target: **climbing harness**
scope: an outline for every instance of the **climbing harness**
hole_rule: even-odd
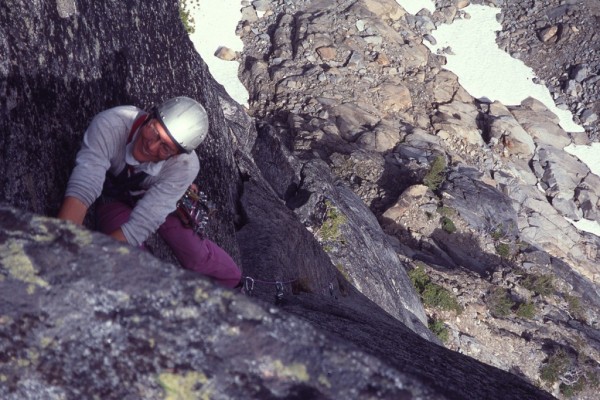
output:
[[[141,185],[148,175],[146,172],[135,172],[134,167],[130,165],[126,164],[125,168],[118,174],[114,175],[107,171],[104,183],[99,201],[103,203],[108,203],[117,200],[129,205],[133,207],[138,200],[142,197],[145,192]],[[149,114],[141,114],[134,122],[127,138],[126,144],[130,144],[135,134],[144,124],[150,120]]]
[[[201,191],[196,191],[190,188],[189,187],[180,200],[176,203],[176,214],[184,226],[191,229],[202,238],[205,238],[205,232],[210,216],[217,211],[213,203],[208,201],[208,199],[205,193]]]

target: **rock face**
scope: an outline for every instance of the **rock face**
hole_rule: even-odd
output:
[[[567,138],[533,101],[516,108],[478,103],[461,88],[455,76],[442,70],[443,57],[430,54],[421,39],[440,21],[460,16],[464,4],[446,5],[434,15],[409,15],[393,1],[257,1],[245,7],[239,31],[246,44],[240,72],[251,94],[248,113],[231,99],[213,79],[187,37],[174,4],[165,2],[7,1],[0,8],[0,58],[1,199],[0,232],[0,397],[5,398],[300,398],[498,398],[551,398],[550,394],[533,386],[557,355],[566,354],[569,370],[558,370],[561,385],[592,382],[600,347],[598,337],[597,238],[579,234],[561,215],[597,216],[598,184],[578,163],[559,164],[551,138]],[[134,104],[145,107],[177,94],[199,99],[209,112],[210,137],[198,151],[202,169],[197,181],[219,209],[207,232],[237,260],[243,268],[246,295],[223,290],[202,279],[110,239],[39,215],[55,215],[86,125],[97,112],[117,104]],[[514,306],[533,303],[541,313],[530,321],[501,313],[490,304],[497,287],[507,289]],[[455,295],[463,315],[428,303],[426,293],[443,293],[442,286]],[[416,292],[406,272],[422,268],[430,274],[429,292]],[[158,238],[150,239],[153,253],[169,262],[170,254]],[[439,329],[440,320],[449,335],[444,344],[426,326]],[[552,294],[539,276],[550,271],[556,276]],[[567,179],[573,171],[583,174],[581,183]],[[509,332],[511,351],[500,348]],[[569,307],[579,301],[590,307]],[[574,169],[561,175],[564,164]]]
[[[3,206],[0,210],[0,277],[0,351],[0,396],[4,399],[120,398],[141,399],[185,398],[225,398],[248,399],[281,398],[386,398],[462,398],[466,392],[476,398],[486,398],[510,385],[509,398],[552,398],[513,375],[493,368],[424,340],[370,302],[338,301],[324,296],[301,294],[290,300],[283,310],[244,295],[221,289],[191,273],[173,267],[138,249],[122,245],[104,236],[52,219],[35,216]]]
[[[588,143],[594,136],[593,127],[586,125],[588,135],[571,135],[559,128],[557,118],[536,100],[529,98],[516,107],[476,100],[461,88],[455,75],[443,70],[444,56],[429,54],[422,44],[437,25],[470,16],[463,10],[470,2],[436,1],[436,11],[409,15],[393,1],[273,2],[264,17],[243,20],[238,30],[245,43],[241,76],[249,90],[251,114],[270,126],[269,134],[286,145],[286,158],[293,171],[270,178],[285,188],[302,186],[303,168],[314,168],[316,158],[328,165],[336,178],[354,191],[378,218],[400,258],[411,272],[423,267],[431,280],[421,293],[430,324],[443,320],[448,330],[447,346],[527,378],[559,396],[595,397],[600,345],[597,334],[600,305],[598,254],[600,242],[596,236],[578,231],[567,219],[596,221],[598,202],[597,178],[587,167],[562,149],[570,143]],[[577,20],[572,10],[581,5],[549,2],[537,2],[531,11],[511,3],[503,17],[503,25],[511,27],[498,38],[500,42],[522,37],[525,31],[513,31],[512,26],[527,25],[529,31],[546,19],[539,17],[545,7],[552,20],[565,9],[571,17],[570,26],[590,24],[589,15]],[[575,86],[586,83],[588,97],[577,96],[578,104],[589,103],[596,80],[583,65],[568,72]],[[344,268],[353,283],[376,303],[385,297],[365,287],[370,277]],[[467,317],[445,307],[432,293],[440,293],[439,286],[454,294]],[[560,45],[563,60],[575,50],[595,58],[598,52],[588,53],[582,41],[581,46]],[[542,32],[549,50],[563,27]],[[337,242],[324,248],[333,260],[340,259],[338,253],[344,248]],[[303,216],[303,222],[319,237],[322,223]],[[282,199],[294,204],[299,197],[290,190]],[[548,376],[559,360],[564,363],[556,375]],[[570,371],[576,370],[581,378],[570,379]],[[493,1],[484,3],[503,7],[505,2]],[[579,36],[594,36],[590,27]],[[540,41],[534,31],[526,40]],[[541,43],[526,51],[533,56]],[[570,35],[569,44],[577,43],[576,36]],[[313,193],[300,192],[307,200]],[[595,360],[587,363],[588,353]]]
[[[549,89],[557,105],[563,105],[571,110],[575,119],[585,128],[591,141],[598,141],[600,133],[597,122],[600,114],[600,42],[598,38],[597,28],[600,22],[600,6],[596,0],[559,2],[551,1],[527,4],[515,2],[503,2],[503,16],[502,20],[503,30],[498,37],[499,46],[534,69],[536,73]]]

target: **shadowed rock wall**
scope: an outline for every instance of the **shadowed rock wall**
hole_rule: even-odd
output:
[[[222,241],[231,236],[236,183],[235,168],[228,134],[218,98],[223,89],[211,79],[206,66],[199,57],[190,57],[194,52],[193,47],[181,25],[177,8],[167,2],[59,1],[26,2],[7,0],[1,5],[0,46],[2,53],[0,72],[2,76],[0,118],[2,162],[0,166],[0,198],[17,207],[42,214],[53,215],[57,212],[85,129],[95,114],[111,106],[131,104],[146,108],[176,95],[187,95],[203,103],[208,111],[211,128],[208,141],[199,151],[203,178],[212,171],[219,170],[219,179],[202,179],[202,186],[221,206],[217,235]],[[234,243],[228,243],[229,250],[236,254]],[[220,179],[230,182],[230,185],[220,185]],[[160,16],[160,21],[155,22],[153,16]]]

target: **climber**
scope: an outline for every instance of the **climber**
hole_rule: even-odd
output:
[[[174,212],[176,204],[199,173],[199,160],[194,150],[204,140],[208,132],[208,119],[205,109],[196,101],[187,97],[175,97],[147,112],[133,106],[120,106],[103,111],[94,118],[84,135],[82,146],[76,157],[76,165],[70,177],[64,199],[58,214],[59,218],[82,224],[88,209],[96,200],[96,216],[98,229],[116,239],[140,247],[149,235],[156,231],[172,249],[176,257],[183,267],[210,277],[225,287],[235,287],[241,280],[241,271],[229,255],[212,241],[203,238],[184,226]]]

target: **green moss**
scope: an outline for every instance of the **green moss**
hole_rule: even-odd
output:
[[[493,240],[495,241],[499,241],[504,239],[508,237],[509,235],[510,237],[509,232],[517,228],[516,227],[513,221],[508,223],[501,223],[497,225],[490,231],[490,235]]]
[[[127,255],[131,252],[130,251],[127,247],[122,246],[118,248],[117,251],[120,255]]]
[[[569,312],[572,318],[581,321],[586,321],[585,311],[582,305],[579,297],[568,295],[565,296],[568,306]]]
[[[182,22],[187,33],[191,34],[195,32],[195,21],[190,15],[189,11],[186,10],[185,5],[185,1],[180,1],[179,4],[179,15]]]
[[[444,231],[450,234],[455,232],[457,229],[455,225],[451,219],[449,218],[444,216],[441,220],[442,228]]]
[[[462,308],[453,294],[449,291],[440,285],[433,283],[430,278],[426,273],[423,267],[418,267],[408,272],[409,278],[410,278],[413,285],[419,294],[425,306],[437,308],[443,310],[454,311],[460,314],[462,312]]]
[[[413,285],[419,294],[423,292],[428,284],[429,284],[431,280],[427,274],[422,266],[418,266],[408,272],[409,277]]]
[[[496,228],[498,229],[494,229],[491,233],[491,236],[493,240],[497,241],[503,238],[505,235],[504,231],[500,228]]]
[[[516,312],[517,316],[527,319],[532,319],[534,318],[536,313],[536,309],[534,304],[530,302],[526,302],[521,304],[520,304]]]
[[[257,360],[257,364],[258,372],[264,377],[270,377],[270,378],[282,381],[309,382],[310,378],[306,365],[302,363],[297,363],[285,364],[279,359],[274,359],[269,356],[265,356]]]
[[[423,184],[429,188],[434,191],[438,189],[444,181],[445,177],[446,161],[444,155],[438,155],[433,161],[431,167],[429,171],[426,175],[423,180]]]
[[[560,384],[559,389],[561,393],[564,397],[571,398],[575,396],[579,393],[584,389],[586,385],[586,381],[585,378],[580,378],[575,384],[569,385],[562,383]]]
[[[207,300],[210,296],[206,291],[199,287],[197,287],[194,293],[194,300],[198,303],[202,303]]]
[[[203,373],[191,371],[183,375],[167,373],[159,374],[158,381],[165,391],[165,400],[176,400],[209,399],[211,394],[201,388],[207,383],[208,379]]]
[[[326,214],[323,222],[317,233],[321,240],[327,242],[331,242],[344,243],[344,242],[341,230],[341,226],[346,223],[347,219],[330,201],[325,201],[326,210]],[[323,247],[325,249],[329,248],[330,251],[332,247],[327,245]]]
[[[541,379],[551,384],[557,382],[561,375],[567,370],[570,365],[570,361],[566,353],[563,349],[559,349],[555,352],[549,357],[547,361],[540,369],[540,375]]]
[[[318,378],[318,382],[323,386],[329,389],[332,387],[331,383],[327,377],[328,376],[322,375],[321,374]]]
[[[462,310],[453,294],[446,289],[439,285],[430,282],[422,293],[422,297],[424,305],[450,311],[455,311],[459,314]]]
[[[92,244],[93,240],[92,234],[90,230],[83,229],[79,226],[71,223],[64,224],[66,229],[74,235],[71,239],[75,244],[81,248],[86,247]]]
[[[486,298],[486,303],[491,313],[494,317],[502,318],[508,316],[511,312],[511,310],[515,303],[510,297],[507,290],[502,288],[494,288]]]
[[[499,243],[495,248],[497,253],[501,258],[505,259],[509,259],[511,256],[511,250],[509,244],[505,243]]]
[[[0,262],[8,271],[11,277],[28,284],[27,289],[26,288],[28,294],[33,294],[36,287],[47,288],[50,284],[38,276],[38,272],[26,253],[22,243],[11,241],[9,242],[0,246]]]
[[[445,206],[438,206],[436,210],[438,214],[448,217],[454,216],[457,214],[455,210],[453,208]]]
[[[540,295],[545,296],[549,295],[554,294],[555,290],[552,275],[534,274],[527,274],[524,278],[521,283],[523,287]]]
[[[302,382],[306,382],[310,380],[310,378],[305,365],[300,363],[294,363],[287,365],[283,364],[281,360],[275,360],[273,363],[273,367],[275,368],[276,374],[278,377],[291,379]]]
[[[432,318],[428,320],[428,328],[444,343],[448,342],[449,336],[449,332],[443,321],[438,319]]]

